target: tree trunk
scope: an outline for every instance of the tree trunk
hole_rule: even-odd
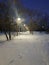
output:
[[[11,32],[9,30],[9,40],[11,40]]]
[[[11,31],[10,22],[9,25],[9,40],[11,40]]]
[[[17,33],[17,37],[18,35],[18,25],[16,25]]]
[[[6,31],[4,32],[7,39],[8,41],[8,37]]]

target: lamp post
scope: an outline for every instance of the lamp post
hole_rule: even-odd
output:
[[[19,27],[19,31],[20,33],[22,29],[21,28],[23,25],[23,21],[26,19],[22,18],[18,17],[19,18],[16,18],[17,27]],[[25,28],[25,25],[24,26]]]
[[[20,26],[21,22],[21,18],[18,17],[16,23],[17,21],[17,27],[20,33],[20,28],[21,30]],[[18,32],[18,31],[17,30],[17,32]]]

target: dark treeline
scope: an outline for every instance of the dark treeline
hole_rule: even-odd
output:
[[[36,20],[32,19],[30,21],[28,25],[31,32],[32,31],[42,31],[49,32],[49,16],[46,14],[43,15],[43,14],[40,16],[39,17],[38,16],[39,15],[34,15],[37,16],[38,18]]]
[[[10,18],[10,16],[9,12],[10,6],[9,2],[4,3],[6,2],[1,2],[0,5],[0,30],[2,33],[3,31],[5,35],[7,39],[7,40],[11,40],[11,31],[15,31],[15,28],[17,28],[17,24],[13,23],[13,18]],[[17,31],[17,30],[16,29],[16,31]],[[8,37],[8,35],[9,35],[9,36]]]

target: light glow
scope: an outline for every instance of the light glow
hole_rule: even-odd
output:
[[[16,19],[19,21],[22,19],[20,18]]]
[[[24,28],[26,26],[24,23]]]

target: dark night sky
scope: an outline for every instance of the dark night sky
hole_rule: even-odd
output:
[[[30,9],[36,9],[41,11],[46,12],[49,14],[49,0],[21,0],[22,4],[26,7]]]
[[[20,0],[23,5],[27,8],[31,9],[35,9],[46,12],[49,14],[49,0]],[[0,2],[3,1],[7,1],[5,0],[0,0]]]

